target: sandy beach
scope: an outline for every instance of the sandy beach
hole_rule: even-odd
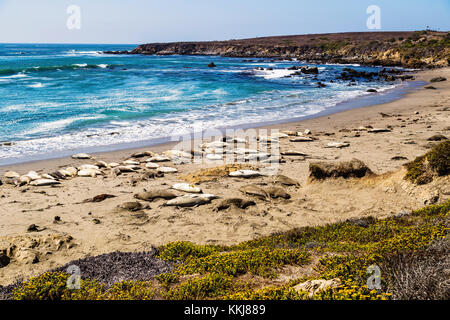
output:
[[[14,247],[15,255],[10,264],[0,269],[0,285],[9,284],[22,277],[26,278],[60,266],[72,260],[114,251],[142,251],[173,241],[183,240],[206,244],[232,244],[296,227],[321,225],[358,217],[371,216],[381,218],[417,209],[426,204],[445,202],[450,196],[449,177],[442,177],[425,186],[416,186],[403,179],[405,173],[404,164],[427,152],[439,142],[428,139],[436,135],[450,136],[450,81],[432,83],[433,89],[417,89],[390,103],[359,108],[297,122],[266,126],[262,129],[303,132],[310,129],[312,141],[290,142],[293,137],[279,138],[281,153],[293,150],[306,156],[284,156],[277,173],[297,181],[299,185],[281,186],[274,181],[274,176],[266,175],[248,179],[224,176],[202,181],[197,185],[206,194],[213,194],[221,197],[207,204],[188,208],[165,206],[167,200],[159,199],[149,202],[139,200],[143,207],[135,211],[119,208],[124,203],[137,201],[134,195],[143,191],[168,190],[176,183],[195,182],[191,175],[206,167],[211,168],[218,166],[212,162],[206,165],[192,164],[157,163],[161,166],[175,167],[179,172],[166,174],[162,177],[143,179],[146,158],[138,158],[140,170],[115,176],[107,169],[102,169],[102,174],[95,177],[78,177],[62,180],[58,185],[41,187],[26,185],[20,187],[4,183],[0,187],[0,249]],[[0,179],[4,181],[4,173],[14,171],[22,175],[32,170],[42,175],[65,167],[75,167],[100,161],[120,163],[136,153],[146,151],[158,153],[174,148],[174,143],[144,148],[92,154],[96,159],[80,160],[62,158],[0,167]],[[308,182],[309,163],[320,161],[348,161],[355,158],[363,161],[376,175],[359,179],[331,179],[320,182]],[[265,188],[274,185],[281,187],[290,195],[290,199],[264,199],[243,193],[240,189],[249,185]],[[233,207],[223,210],[216,210],[219,203],[226,198],[241,198],[254,201],[255,205],[242,209]],[[432,78],[440,76],[450,79],[450,67],[417,72],[415,80],[429,82]],[[99,202],[85,201],[102,194],[115,196]],[[326,148],[331,141],[349,145],[341,148]],[[370,132],[371,128],[389,129],[382,132]],[[184,195],[183,191],[173,190],[175,195]],[[27,229],[34,224],[36,228]]]

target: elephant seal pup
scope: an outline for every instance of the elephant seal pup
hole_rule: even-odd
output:
[[[286,199],[286,200],[291,198],[290,194],[287,193],[284,189],[277,187],[268,187],[270,188],[266,188],[265,190],[270,197],[273,198],[282,198]]]
[[[185,192],[192,193],[202,193],[202,189],[194,185],[186,183],[177,183],[172,186],[172,189]]]
[[[286,176],[282,175],[278,175],[274,178],[274,182],[277,183],[279,183],[283,185],[290,186],[300,186],[300,184],[296,181]]]
[[[198,194],[189,194],[187,195],[181,196],[174,199],[170,200],[166,203],[166,207],[167,206],[190,207],[202,205],[210,203],[214,198],[217,198],[213,195],[205,194],[206,195]]]
[[[38,179],[31,182],[30,181],[30,185],[35,186],[48,186],[60,184],[61,183],[57,181],[52,179]]]
[[[226,199],[221,202],[215,209],[217,211],[221,211],[229,208],[230,207],[234,206],[241,209],[246,209],[247,207],[256,205],[257,204],[253,201],[239,198],[229,198],[231,199]]]
[[[145,209],[149,209],[149,207],[148,205],[144,205],[139,202],[126,202],[120,205],[119,204],[119,208],[129,211],[133,212]]]
[[[139,193],[134,195],[134,198],[145,201],[149,201],[150,202],[154,200],[155,199],[161,198],[166,200],[170,200],[175,198],[178,196],[176,195],[170,191],[166,190],[156,190],[154,191],[150,191]]]
[[[269,198],[269,196],[267,192],[261,188],[258,187],[254,185],[246,185],[248,186],[244,186],[239,189],[242,192],[247,195],[255,196],[261,199],[265,200]]]

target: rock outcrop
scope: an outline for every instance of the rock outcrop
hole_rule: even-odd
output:
[[[402,66],[414,68],[429,67],[441,67],[448,66],[450,62],[450,33],[429,31],[417,31],[415,32],[367,32],[285,36],[223,41],[197,42],[181,42],[144,44],[131,51],[104,52],[110,54],[178,55],[217,55],[231,57],[285,58],[293,58],[313,62],[344,63],[357,63],[367,65]]]

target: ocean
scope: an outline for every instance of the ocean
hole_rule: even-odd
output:
[[[250,62],[244,62],[242,58],[233,58],[210,56],[166,56],[110,55],[101,52],[111,50],[131,50],[137,45],[74,45],[42,44],[0,44],[0,164],[8,164],[48,158],[88,149],[107,150],[119,146],[123,148],[132,147],[135,143],[190,133],[198,128],[220,128],[295,119],[331,111],[342,102],[369,95],[366,89],[373,88],[381,92],[394,88],[394,83],[360,80],[350,87],[347,81],[337,79],[347,65],[314,65],[290,61],[276,61],[269,59],[254,59]],[[286,69],[294,65],[319,67],[319,75],[290,76],[296,71]],[[360,71],[378,71],[382,68],[353,65],[349,67]],[[318,88],[318,81],[327,85],[323,88]],[[207,66],[212,61],[218,67],[212,68]]]

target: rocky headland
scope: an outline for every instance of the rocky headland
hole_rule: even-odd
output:
[[[140,45],[132,51],[107,51],[106,54],[178,55],[204,55],[251,58],[294,59],[315,63],[340,63],[344,64],[355,63],[366,65],[399,66],[411,68],[438,67],[450,66],[450,32],[422,31],[411,31],[409,32],[362,32],[265,37],[248,39],[221,41],[154,43]]]

